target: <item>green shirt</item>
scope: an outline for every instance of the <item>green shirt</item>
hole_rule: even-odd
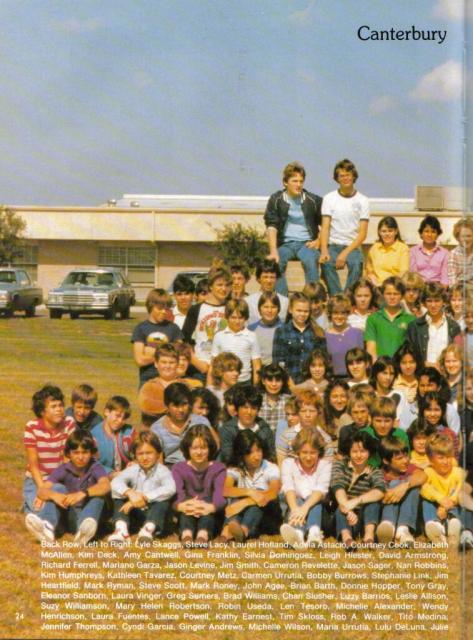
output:
[[[398,438],[407,446],[409,451],[410,449],[409,439],[406,432],[398,428],[394,428],[386,435]],[[368,464],[374,468],[379,468],[382,464],[381,454],[378,452],[373,453],[368,460]],[[361,429],[361,432],[364,432],[370,435],[376,441],[378,445],[378,449],[382,448],[381,447],[381,438],[377,434],[372,426]]]
[[[367,320],[364,338],[366,342],[371,341],[376,342],[377,356],[388,356],[392,357],[399,347],[404,343],[408,325],[417,318],[401,309],[397,316],[393,319],[388,316],[384,308],[370,315]]]

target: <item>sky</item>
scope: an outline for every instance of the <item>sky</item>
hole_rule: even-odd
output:
[[[359,189],[371,197],[414,197],[415,185],[461,185],[464,171],[463,83],[462,64],[464,33],[470,34],[473,1],[464,12],[463,0],[257,0],[1,0],[2,37],[0,41],[0,203],[22,205],[96,205],[126,193],[155,194],[267,195],[280,187],[282,168],[293,159],[303,163],[307,171],[306,188],[321,195],[336,187],[332,179],[333,166],[340,158],[351,158],[359,169]],[[448,30],[444,42],[360,41],[356,32],[365,24],[372,31],[388,29]]]

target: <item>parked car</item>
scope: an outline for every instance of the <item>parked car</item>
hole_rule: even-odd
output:
[[[135,292],[125,275],[117,268],[83,268],[75,269],[68,274],[60,286],[50,291],[48,296],[47,305],[51,319],[61,318],[64,313],[69,313],[72,320],[83,314],[101,314],[107,319],[115,319],[118,313],[122,319],[128,318],[130,314],[130,307],[135,304]]]
[[[168,287],[168,292],[172,294],[173,290],[173,285],[175,278],[181,276],[185,276],[191,279],[195,286],[201,280],[208,276],[208,271],[202,270],[197,271],[182,271],[177,273],[173,278],[171,282]]]
[[[0,311],[6,316],[11,316],[17,310],[24,311],[27,317],[33,317],[37,306],[43,303],[43,291],[32,282],[28,274],[24,269],[14,268],[0,268]]]

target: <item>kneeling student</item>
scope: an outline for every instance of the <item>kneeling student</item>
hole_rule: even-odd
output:
[[[415,533],[419,499],[419,487],[426,481],[427,477],[423,470],[410,463],[409,458],[409,450],[405,443],[398,438],[389,436],[381,440],[381,451],[384,467],[384,476],[387,487],[383,500],[383,505],[381,521],[377,528],[377,537],[379,542],[384,543],[391,542],[394,536],[397,543],[412,546],[414,539],[411,532]]]
[[[161,463],[162,451],[159,439],[154,433],[144,431],[139,434],[132,444],[131,453],[137,463],[127,467],[112,480],[112,496],[114,504],[114,516],[115,530],[113,534],[109,536],[108,541],[117,544],[127,543],[129,539],[130,518],[142,525],[139,531],[137,540],[138,544],[146,545],[151,543],[155,534],[163,532],[166,515],[170,505],[170,500],[177,490],[170,470]]]
[[[66,528],[75,534],[74,543],[87,544],[95,535],[104,504],[104,498],[110,491],[110,484],[106,469],[93,458],[97,451],[93,437],[85,430],[76,430],[68,438],[65,444],[64,455],[70,460],[56,468],[38,490],[38,498],[46,502],[38,513],[29,513],[25,520],[26,528],[41,542],[54,542],[56,530],[62,515],[66,516]]]

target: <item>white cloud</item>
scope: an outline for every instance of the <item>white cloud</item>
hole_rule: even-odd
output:
[[[295,25],[299,26],[303,26],[307,24],[312,9],[315,3],[315,0],[311,0],[305,9],[297,10],[289,14],[289,21]]]
[[[463,80],[462,67],[460,63],[450,59],[449,61],[435,68],[421,78],[414,90],[410,92],[410,97],[415,100],[419,101],[434,102],[444,102],[461,98],[463,86]]]
[[[143,70],[138,70],[133,73],[132,78],[132,83],[138,88],[145,88],[153,84],[153,79],[151,75],[147,72]]]
[[[369,114],[375,116],[379,115],[393,109],[397,104],[395,100],[391,96],[384,95],[376,97],[372,100],[369,106]]]
[[[434,17],[449,20],[462,20],[466,16],[470,18],[473,17],[473,4],[472,0],[438,0],[434,8],[433,13]]]
[[[85,20],[81,20],[74,18],[70,18],[62,21],[56,21],[52,24],[56,30],[61,31],[67,33],[75,33],[75,34],[92,32],[97,30],[101,25],[99,20],[95,18],[90,18]]]

